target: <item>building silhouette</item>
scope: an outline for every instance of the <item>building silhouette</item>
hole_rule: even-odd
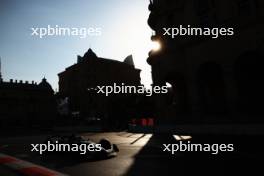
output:
[[[22,80],[19,81],[11,79],[9,82],[3,81],[3,78],[0,82],[0,124],[2,127],[6,126],[16,126],[20,127],[27,126],[35,126],[33,125],[41,126],[50,127],[56,116],[56,103],[53,90],[52,88],[45,78],[38,84],[33,81],[30,83],[27,81],[23,82]]]
[[[0,82],[4,81],[3,80],[2,76],[1,63],[1,56],[0,59]]]
[[[126,85],[140,85],[140,70],[134,67],[133,59],[131,55],[125,58],[124,62],[98,57],[90,48],[82,57],[77,55],[77,63],[67,68],[62,72],[58,74],[59,78],[59,92],[58,97],[63,98],[68,98],[70,115],[77,114],[82,121],[88,121],[91,119],[101,119],[104,127],[116,127],[125,126],[128,120],[134,116],[136,111],[135,107],[137,95],[132,95],[118,94],[107,96],[104,94],[98,94],[96,90],[97,86],[111,86],[115,83],[119,85],[123,83]]]
[[[242,1],[231,0],[217,1],[211,1],[199,0],[195,1],[171,0],[167,1],[159,0],[151,0],[149,6],[150,13],[148,21],[149,26],[155,31],[151,40],[160,42],[162,47],[159,51],[150,51],[147,61],[152,66],[152,76],[154,85],[164,85],[168,83],[172,85],[171,92],[173,96],[167,97],[160,95],[156,96],[156,116],[160,124],[215,124],[236,123],[236,124],[264,122],[262,106],[263,96],[263,41],[264,37],[263,32],[264,3],[260,0],[252,1],[248,0]],[[234,36],[226,36],[215,39],[208,37],[186,36],[172,38],[164,35],[164,28],[178,27],[180,25],[190,25],[194,27],[230,27],[234,28]]]

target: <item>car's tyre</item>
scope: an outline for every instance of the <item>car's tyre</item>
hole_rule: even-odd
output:
[[[110,149],[111,149],[112,145],[111,144],[108,140],[104,139],[101,139],[99,143],[100,145],[101,143],[101,147],[107,150]]]
[[[116,144],[113,144],[113,149],[115,152],[119,152],[119,149]]]

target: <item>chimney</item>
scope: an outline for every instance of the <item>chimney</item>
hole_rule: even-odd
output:
[[[10,79],[10,83],[13,83],[13,79]]]

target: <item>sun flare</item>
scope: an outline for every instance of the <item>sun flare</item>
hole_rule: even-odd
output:
[[[152,49],[153,51],[157,51],[161,49],[161,45],[160,42],[156,41],[152,41]]]

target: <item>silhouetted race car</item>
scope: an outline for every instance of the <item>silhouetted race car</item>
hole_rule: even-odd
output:
[[[90,159],[104,159],[113,157],[117,156],[117,152],[119,152],[119,150],[116,144],[112,144],[109,140],[105,139],[101,139],[98,144],[94,142],[89,139],[84,139],[83,137],[75,135],[54,135],[47,137],[47,138],[44,143],[48,146],[46,151],[43,153],[50,154],[52,153],[57,154],[70,155],[87,158]],[[54,150],[47,150],[51,148]]]

